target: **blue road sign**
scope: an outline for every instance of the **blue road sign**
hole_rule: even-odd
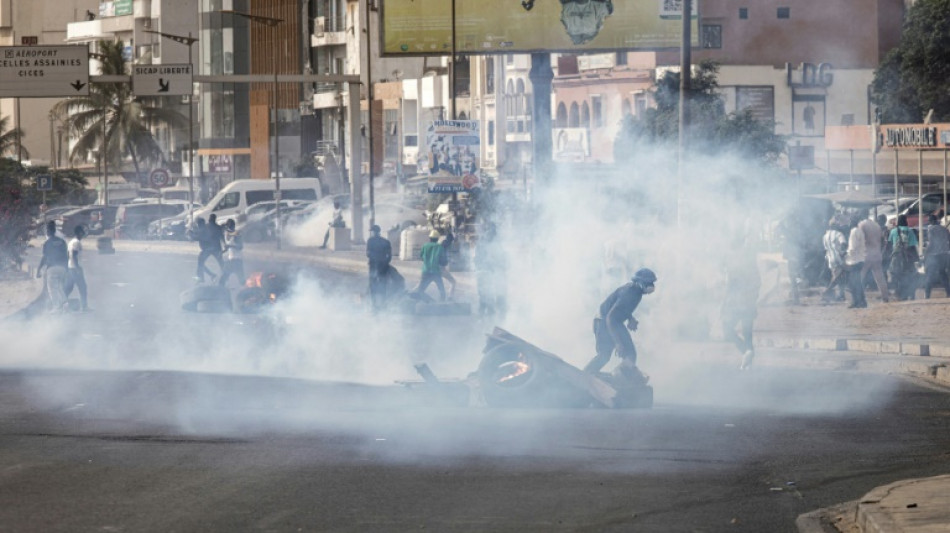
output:
[[[36,177],[37,190],[42,191],[51,191],[53,183],[52,176],[49,174],[43,174]]]

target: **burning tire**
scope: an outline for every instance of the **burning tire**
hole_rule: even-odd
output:
[[[259,287],[247,287],[237,291],[234,296],[233,307],[235,312],[246,314],[258,313],[267,305],[271,303],[268,293],[263,289]]]
[[[535,356],[515,344],[502,344],[488,351],[481,361],[478,371],[479,384],[486,403],[492,407],[549,407],[553,408],[584,407],[591,405],[591,398],[586,391],[569,382],[550,365],[544,358]]]
[[[221,313],[230,312],[232,309],[229,301],[219,300],[204,300],[196,302],[196,311],[200,313]]]
[[[182,309],[186,311],[201,312],[213,312],[208,309],[227,307],[230,310],[231,299],[229,289],[215,285],[200,285],[183,291],[180,295],[180,301]],[[216,303],[206,303],[208,302],[218,302]]]

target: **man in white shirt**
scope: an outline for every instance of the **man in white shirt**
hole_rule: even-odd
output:
[[[67,299],[75,286],[78,288],[80,299],[80,312],[84,312],[88,311],[87,298],[87,287],[83,270],[81,266],[79,258],[82,251],[82,246],[81,241],[85,235],[85,228],[81,225],[77,225],[74,231],[74,238],[68,242],[68,258],[67,273],[64,291]]]
[[[864,232],[855,224],[850,232],[847,251],[845,261],[849,276],[849,287],[852,294],[852,303],[848,308],[867,308],[867,303],[864,288],[864,280],[862,274],[864,264],[867,258],[867,250]]]

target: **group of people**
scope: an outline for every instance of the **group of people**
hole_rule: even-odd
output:
[[[82,249],[82,240],[86,234],[85,228],[81,225],[77,225],[73,232],[74,236],[68,243],[58,235],[56,221],[48,221],[46,228],[47,239],[42,247],[42,257],[36,272],[36,277],[41,279],[45,267],[45,290],[47,294],[49,311],[53,313],[62,313],[68,309],[67,301],[74,288],[78,289],[79,297],[79,312],[88,312],[87,286],[80,260]]]
[[[201,217],[197,218],[190,237],[198,242],[200,251],[198,257],[195,278],[198,283],[203,283],[207,274],[213,284],[216,280],[219,286],[225,286],[231,275],[235,276],[240,284],[245,278],[243,259],[243,239],[237,230],[234,220],[230,219],[223,225],[218,224],[216,214],[211,214],[207,222]],[[217,263],[220,276],[216,276],[206,265],[207,260],[213,257]],[[228,257],[223,257],[226,252]]]
[[[822,295],[822,302],[844,301],[845,286],[852,295],[851,308],[866,308],[867,304],[865,290],[872,280],[880,292],[882,301],[890,302],[892,289],[897,300],[913,300],[920,285],[918,265],[922,262],[918,252],[919,242],[917,234],[908,225],[906,216],[899,215],[893,227],[888,227],[885,217],[879,216],[877,220],[859,216],[833,216],[822,239],[827,264],[832,276]],[[950,296],[950,278],[947,273],[950,262],[950,231],[939,223],[937,216],[930,214],[925,231],[925,243],[923,261],[925,275],[924,292],[926,298],[930,298],[934,286],[941,285]]]

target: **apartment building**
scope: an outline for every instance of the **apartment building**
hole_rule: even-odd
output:
[[[0,0],[0,46],[41,45],[64,45],[67,41],[67,25],[73,22],[86,20],[99,15],[99,0]],[[50,165],[55,167],[67,165],[68,151],[68,142],[62,118],[52,114],[51,109],[58,99],[20,98],[17,106],[17,99],[0,99],[0,116],[9,117],[9,127],[19,126],[25,133],[21,144],[29,151],[31,163],[38,165]]]

